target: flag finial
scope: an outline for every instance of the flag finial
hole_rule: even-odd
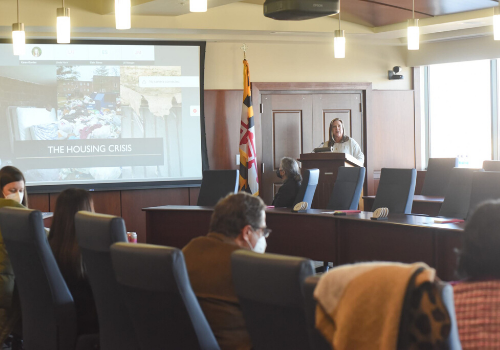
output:
[[[248,46],[244,43],[240,48],[243,50],[244,54],[244,58],[246,61],[246,51],[248,48]]]

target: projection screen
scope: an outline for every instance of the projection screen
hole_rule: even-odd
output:
[[[32,192],[57,190],[70,185],[91,189],[133,188],[183,186],[200,183],[203,169],[207,164],[203,111],[203,87],[205,42],[133,42],[111,41],[81,41],[66,45],[59,45],[49,42],[39,41],[26,44],[25,55],[13,56],[11,43],[0,43],[0,166],[13,165],[22,170]]]

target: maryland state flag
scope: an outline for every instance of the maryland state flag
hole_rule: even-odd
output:
[[[240,187],[240,191],[244,191],[256,196],[259,195],[259,188],[257,166],[257,162],[255,142],[255,136],[254,117],[252,103],[250,81],[250,74],[247,59],[243,60],[244,68],[244,74],[243,105],[241,118],[240,137],[239,149],[240,155],[240,177],[239,181]]]

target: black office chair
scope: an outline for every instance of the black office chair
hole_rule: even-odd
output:
[[[416,169],[404,169],[382,168],[381,171],[380,181],[372,209],[372,211],[381,207],[387,207],[390,213],[394,214],[399,213],[410,214],[412,206],[416,181]]]
[[[428,196],[444,196],[448,184],[450,179],[452,169],[458,166],[458,158],[430,158],[429,161],[425,178],[424,184],[421,191],[421,195]]]
[[[496,160],[486,160],[484,161],[483,162],[483,167],[484,171],[500,171],[500,161]]]
[[[321,276],[322,275],[313,275],[305,279],[303,286],[304,304],[306,317],[307,327],[311,349],[318,350],[331,350],[332,348],[319,331],[315,328],[316,316],[315,318],[317,302],[314,298],[314,290]]]
[[[203,178],[197,203],[198,206],[215,206],[220,199],[231,193],[237,193],[239,189],[239,170],[207,170],[203,172]]]
[[[268,349],[272,350],[287,349],[310,349],[303,303],[302,288],[305,278],[313,274],[314,268],[312,263],[309,259],[270,254],[260,254],[245,250],[239,250],[232,253],[231,260],[233,282],[241,307],[247,328],[253,345],[256,350]]]
[[[82,335],[77,338],[77,326],[76,311],[72,296],[60,272],[59,268],[48,243],[43,224],[42,212],[38,211],[15,208],[1,208],[0,213],[0,227],[13,269],[22,307],[22,320],[24,344],[24,348],[28,350],[85,349],[96,349],[99,342],[98,335]]]
[[[102,350],[115,349],[125,350],[132,349],[140,349],[136,338],[133,325],[114,274],[111,258],[110,247],[114,242],[127,242],[125,224],[122,218],[112,216],[81,211],[75,215],[76,235],[96,304],[100,331],[100,342]]]
[[[483,171],[482,169],[464,168],[454,168],[451,172],[450,180],[446,189],[443,203],[442,204],[438,216],[452,218],[465,219],[468,213],[471,195],[473,173],[477,171]]]
[[[500,199],[500,172],[488,172],[474,172],[473,175],[471,193],[469,210],[468,211],[467,218],[470,218],[472,214],[476,208],[480,203],[485,201],[490,200]]]
[[[337,178],[335,182],[334,187],[327,206],[327,209],[334,210],[357,210],[364,182],[366,170],[364,167],[339,167]]]
[[[197,300],[190,283],[182,252],[175,248],[143,244],[115,243],[111,248],[111,252],[116,278],[124,296],[127,307],[130,313],[137,336],[142,349],[195,349],[218,350],[219,346]]]
[[[318,183],[319,175],[319,169],[304,169],[302,172],[302,182],[297,195],[294,202],[294,205],[300,202],[308,202],[308,208],[310,210],[316,188]]]

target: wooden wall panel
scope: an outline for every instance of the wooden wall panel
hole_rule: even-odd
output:
[[[39,210],[43,212],[49,212],[50,210],[49,198],[49,194],[30,194],[28,189],[28,207],[31,209]]]
[[[372,93],[372,117],[367,122],[367,138],[368,146],[367,151],[368,195],[375,195],[375,189],[373,175],[373,171],[380,171],[382,167],[403,168],[415,168],[414,115],[414,91],[392,91],[374,90]]]
[[[210,169],[216,170],[225,169],[240,169],[236,164],[236,156],[239,152],[240,123],[241,119],[243,90],[205,90],[205,118],[207,149]]]
[[[189,188],[189,205],[193,205],[193,206],[197,205],[198,197],[199,197],[200,189],[199,187],[195,188]]]
[[[137,232],[138,238],[138,242],[146,242],[146,217],[145,212],[143,212],[141,208],[165,205],[189,205],[190,201],[189,188],[169,188],[167,189],[138,190],[122,191],[121,198],[122,217],[125,220],[127,231],[133,231]]]

